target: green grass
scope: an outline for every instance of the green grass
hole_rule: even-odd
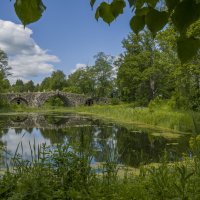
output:
[[[83,114],[89,114],[105,120],[110,119],[108,120],[113,120],[119,123],[126,124],[135,124],[138,126],[150,128],[156,127],[162,129],[175,130],[173,131],[181,132],[196,133],[198,126],[198,122],[200,118],[200,113],[196,113],[187,111],[176,111],[161,109],[157,109],[152,111],[148,108],[133,108],[128,104],[126,105],[118,105],[114,106],[110,105],[98,106],[98,105],[90,107],[81,107],[75,108],[71,111]]]
[[[192,157],[184,156],[181,161],[173,163],[169,163],[166,155],[163,157],[163,161],[159,164],[143,166],[137,169],[132,169],[126,166],[119,166],[115,163],[106,162],[102,163],[98,166],[93,166],[89,163],[94,152],[87,152],[79,146],[80,144],[75,145],[74,151],[69,151],[70,146],[65,145],[52,148],[42,147],[31,147],[32,157],[32,161],[23,160],[21,156],[17,154],[13,159],[13,166],[7,171],[0,172],[0,200],[73,200],[84,199],[91,200],[95,199],[102,200],[127,200],[131,199],[138,200],[163,200],[167,199],[196,200],[200,200],[200,138],[198,135],[190,140],[191,153]],[[94,117],[109,121],[114,121],[128,125],[137,125],[143,127],[156,127],[162,129],[167,129],[177,131],[198,133],[198,122],[200,118],[200,114],[191,112],[181,111],[175,111],[164,108],[153,109],[145,108],[134,108],[129,104],[121,105],[96,105],[91,107],[61,108],[51,107],[53,108],[43,108],[37,109],[20,107],[13,109],[19,113],[28,112],[56,112],[61,113],[70,112],[82,114],[88,114]]]
[[[89,107],[84,106],[78,107],[62,108],[64,107],[50,107],[32,108],[22,107],[18,106],[6,111],[1,113],[15,112],[22,113],[32,112],[45,113],[55,112],[62,113],[76,113],[81,114],[88,115],[105,120],[115,121],[116,122],[127,126],[136,125],[142,128],[148,128],[164,130],[171,132],[171,131],[197,134],[200,133],[200,113],[196,113],[191,111],[176,111],[165,108],[167,107],[162,107],[154,109],[144,108],[146,107],[139,108],[135,108],[130,105],[132,104],[123,104],[119,105],[97,105]]]
[[[182,161],[171,164],[167,162],[167,156],[165,155],[162,162],[158,165],[142,166],[138,169],[138,173],[133,173],[129,168],[123,167],[123,173],[119,171],[119,167],[114,163],[107,162],[102,164],[102,167],[96,170],[90,165],[91,156],[93,152],[85,152],[77,143],[77,147],[73,152],[69,150],[70,146],[67,145],[54,147],[52,150],[43,146],[38,149],[35,147],[32,148],[32,161],[24,160],[17,153],[13,159],[13,165],[11,169],[8,169],[4,175],[0,177],[0,199],[3,200],[86,200],[128,200],[132,199],[137,200],[169,200],[173,199],[190,200],[199,200],[200,198],[200,147],[200,137],[193,137],[190,142],[191,150],[193,157],[183,157]]]

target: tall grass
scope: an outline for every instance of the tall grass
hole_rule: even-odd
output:
[[[200,136],[191,138],[190,143],[192,157],[183,157],[182,162],[170,163],[167,162],[167,156],[164,156],[162,162],[156,166],[142,166],[138,175],[131,173],[125,170],[123,176],[119,176],[118,170],[118,166],[111,162],[105,163],[101,169],[97,170],[92,167],[90,162],[91,160],[92,152],[85,152],[79,145],[72,152],[69,145],[60,145],[53,148],[49,148],[44,145],[41,147],[30,147],[32,150],[32,160],[23,160],[22,156],[16,153],[13,159],[13,165],[12,170],[8,170],[0,179],[0,200],[7,200],[70,200],[74,199],[127,200],[131,199],[140,200],[163,200],[167,199],[196,200],[200,199],[200,187],[199,183],[200,179]]]
[[[167,106],[153,107],[152,106],[146,107],[135,107],[130,104],[122,104],[118,105],[96,105],[88,107],[86,106],[74,107],[49,107],[33,108],[22,106],[12,106],[12,112],[40,112],[44,113],[45,112],[58,112],[62,113],[69,112],[92,115],[99,118],[107,120],[113,120],[119,123],[124,124],[138,124],[136,125],[149,128],[151,127],[155,127],[163,129],[167,129],[179,132],[186,132],[190,133],[197,134],[196,130],[200,131],[200,113],[191,111],[173,110]]]
[[[74,109],[74,113],[75,112],[86,114],[90,114],[94,115],[103,119],[108,119],[116,121],[120,123],[130,123],[128,124],[134,123],[136,124],[145,126],[146,125],[155,126],[163,128],[170,129],[176,131],[184,132],[195,133],[196,128],[194,122],[196,122],[196,124],[200,129],[200,124],[197,124],[200,118],[200,113],[196,113],[188,111],[177,111],[162,109],[163,108],[152,110],[148,108],[139,107],[137,108],[131,107],[131,105],[129,104],[124,104],[122,105],[107,105],[101,106],[103,105],[97,105],[89,107],[79,107]]]

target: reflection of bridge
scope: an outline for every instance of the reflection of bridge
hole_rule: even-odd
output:
[[[60,129],[68,127],[75,126],[86,125],[90,123],[90,120],[87,118],[85,118],[78,116],[73,115],[61,116],[47,115],[48,116],[37,114],[30,114],[28,115],[16,115],[10,116],[4,128],[20,128],[24,129],[31,128],[36,128],[55,129]]]
[[[39,107],[43,105],[46,101],[52,97],[58,97],[64,102],[65,106],[73,106],[84,105],[86,102],[88,98],[86,96],[79,94],[68,93],[64,92],[57,91],[55,92],[36,92],[18,93],[10,93],[0,94],[0,98],[5,100],[9,102],[10,103],[24,104],[28,106],[35,107]]]

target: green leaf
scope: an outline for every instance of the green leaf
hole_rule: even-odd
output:
[[[183,64],[184,63],[185,63],[193,58],[197,53],[200,47],[200,41],[199,39],[191,38],[180,38],[179,40],[178,38],[177,45],[177,50],[179,58]]]
[[[90,0],[90,4],[93,9],[94,3],[95,5],[96,0]]]
[[[177,5],[172,16],[172,20],[174,24],[180,33],[184,33],[189,26],[193,23],[200,18],[200,4],[196,4],[196,1],[194,0],[185,0],[183,1]]]
[[[99,7],[99,15],[104,21],[105,22],[109,24],[115,19],[115,18],[112,13],[111,5],[105,2],[102,2]]]
[[[128,0],[129,4],[130,8],[131,7],[135,6],[136,8],[140,8],[144,5],[145,1],[146,0]]]
[[[146,2],[147,2],[149,6],[154,8],[158,2],[160,0],[146,0]]]
[[[128,0],[129,4],[130,8],[131,7],[135,4],[135,0]]]
[[[144,28],[145,24],[145,16],[139,16],[135,15],[135,17],[134,15],[130,22],[130,26],[133,31],[137,34]]]
[[[163,29],[163,27],[167,24],[168,20],[168,13],[164,11],[160,12],[154,9],[151,9],[147,14],[145,17],[145,22],[147,25],[150,31],[154,34],[155,34],[159,31]]]
[[[145,1],[146,0],[137,0],[135,3],[135,7],[138,8],[140,8],[144,5]]]
[[[16,0],[15,5],[14,3],[15,11],[16,13],[19,18],[25,27],[28,24],[32,23],[40,19],[42,15],[42,14],[46,8],[43,3],[42,0]]]
[[[122,0],[115,0],[111,3],[110,7],[111,5],[111,11],[114,17],[116,18],[121,14],[123,13],[123,10],[126,5],[126,3]]]
[[[148,7],[144,7],[140,9],[136,9],[135,14],[139,16],[147,15],[150,10],[150,8]]]
[[[165,0],[167,6],[170,13],[180,2],[180,0]]]
[[[96,10],[95,17],[95,18],[98,22],[99,16],[100,18],[99,11],[99,6]]]

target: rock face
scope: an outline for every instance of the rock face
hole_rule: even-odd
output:
[[[43,105],[49,98],[54,97],[58,97],[64,102],[65,106],[71,107],[72,106],[86,105],[85,104],[87,100],[89,98],[85,96],[80,94],[67,93],[63,92],[55,91],[57,92],[36,92],[18,93],[14,93],[0,94],[0,98],[3,99],[9,103],[26,104],[27,106],[34,107],[39,107]]]

